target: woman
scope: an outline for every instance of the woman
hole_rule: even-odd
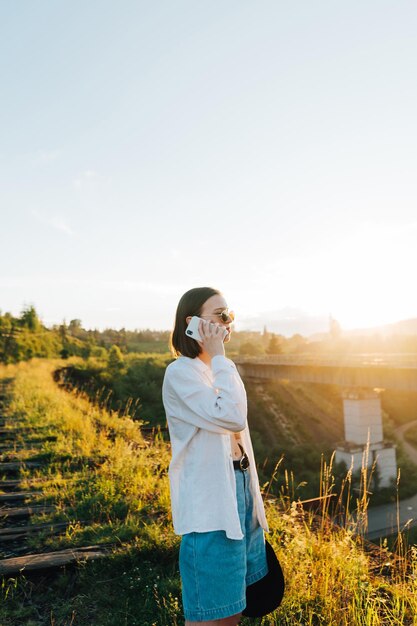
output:
[[[268,531],[247,421],[247,405],[245,389],[234,363],[225,357],[224,344],[230,340],[233,313],[229,313],[225,297],[215,289],[203,287],[189,290],[181,298],[177,308],[175,323],[170,345],[177,359],[167,367],[163,385],[163,399],[171,440],[172,456],[169,473],[174,533],[182,535],[179,561],[186,626],[236,626],[246,605],[246,587],[266,575],[268,569],[266,561],[264,530]],[[199,327],[201,342],[186,336],[185,332],[192,316],[202,317]]]

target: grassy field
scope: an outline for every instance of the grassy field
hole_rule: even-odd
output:
[[[15,457],[43,460],[46,465],[34,473],[44,480],[42,502],[52,503],[57,507],[53,514],[32,519],[32,523],[54,519],[71,521],[64,535],[51,537],[38,535],[31,539],[31,549],[42,551],[78,545],[104,544],[111,546],[111,554],[104,559],[64,570],[52,575],[21,576],[1,580],[0,626],[183,626],[178,559],[179,538],[172,531],[167,471],[170,455],[169,444],[158,434],[150,441],[140,433],[140,423],[98,407],[81,395],[59,388],[53,380],[53,372],[62,361],[33,360],[27,363],[0,368],[0,378],[8,383],[6,418],[19,429],[18,439],[28,446],[45,435],[57,438],[41,443],[41,448],[30,453],[24,450],[15,452]],[[417,546],[407,545],[405,536],[398,535],[393,555],[383,545],[379,556],[367,551],[362,535],[366,522],[367,498],[350,499],[351,509],[358,508],[361,527],[350,523],[343,529],[329,524],[324,503],[319,518],[302,512],[294,500],[297,487],[291,474],[278,465],[263,488],[266,509],[271,531],[268,538],[276,549],[286,577],[286,592],[280,610],[262,620],[242,620],[242,624],[283,625],[387,626],[415,624],[417,619]],[[324,462],[317,467],[319,489],[317,496],[334,492],[332,466]],[[279,497],[271,497],[271,489],[278,479],[282,481]],[[351,487],[348,474],[341,487],[345,497]],[[362,484],[364,492],[370,478],[364,471]]]

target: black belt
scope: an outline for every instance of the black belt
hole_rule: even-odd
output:
[[[234,470],[235,469],[245,471],[249,468],[249,459],[246,453],[240,443],[238,443],[238,445],[242,454],[242,457],[238,460],[233,461]]]
[[[234,460],[233,463],[234,469],[243,471],[247,471],[249,467],[249,461],[248,457],[245,452],[242,457],[238,460]]]

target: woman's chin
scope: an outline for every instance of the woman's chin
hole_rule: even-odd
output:
[[[228,343],[229,342],[231,337],[231,333],[228,333],[223,340],[224,343]]]

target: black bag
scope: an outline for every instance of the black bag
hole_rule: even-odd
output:
[[[268,573],[261,579],[246,588],[246,607],[241,614],[247,617],[262,617],[274,611],[281,603],[284,594],[285,584],[283,573],[277,557],[272,547],[269,542],[265,540],[266,553],[268,568]]]

